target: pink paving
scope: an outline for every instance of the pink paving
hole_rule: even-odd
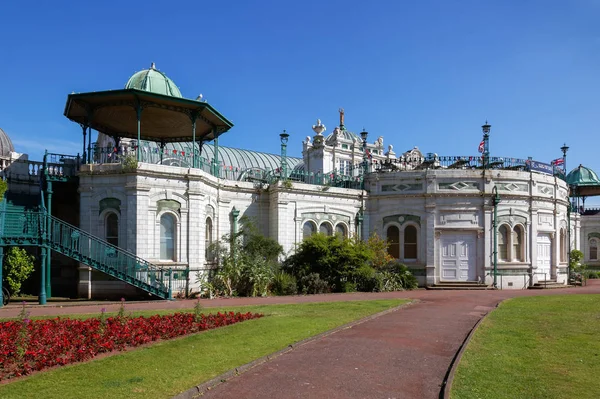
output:
[[[419,299],[414,304],[303,344],[290,351],[234,377],[204,393],[203,398],[438,398],[446,375],[454,357],[466,337],[477,321],[504,299],[521,296],[579,294],[600,294],[600,282],[592,281],[585,287],[549,290],[463,291],[416,291],[392,293],[366,293],[284,297],[220,299],[203,301],[204,307],[262,304],[337,301],[389,298],[408,298]],[[102,307],[115,312],[120,304],[98,303],[94,305],[30,307],[32,316],[83,313],[99,313]],[[193,307],[193,301],[126,303],[127,311],[147,309],[181,309]],[[0,310],[0,318],[16,316],[21,308],[17,304]],[[192,397],[196,391],[190,390],[179,397]]]

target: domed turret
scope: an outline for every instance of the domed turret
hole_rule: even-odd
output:
[[[172,80],[163,73],[156,69],[154,63],[152,63],[150,68],[136,73],[130,78],[125,86],[125,89],[135,89],[142,90],[158,94],[181,98],[183,97],[179,89]]]
[[[9,157],[11,153],[11,152],[15,152],[15,150],[12,142],[9,136],[0,128],[0,157]]]
[[[581,186],[600,185],[600,180],[595,172],[591,169],[585,167],[581,165],[571,171],[567,176],[567,184],[575,186]]]

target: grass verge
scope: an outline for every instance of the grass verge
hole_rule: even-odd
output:
[[[361,301],[283,305],[249,306],[233,308],[205,308],[206,313],[226,310],[263,313],[266,317],[169,341],[160,342],[151,346],[84,363],[59,368],[36,374],[24,379],[0,386],[0,397],[4,399],[37,397],[52,398],[156,398],[171,397],[196,385],[253,360],[282,349],[291,344],[347,323],[407,302],[406,300],[376,300],[372,301]]]
[[[469,344],[458,366],[451,392],[451,399],[474,398],[537,398],[566,398],[597,398],[600,391],[600,341],[597,336],[600,329],[600,295],[518,297],[508,300],[490,314],[480,325]]]

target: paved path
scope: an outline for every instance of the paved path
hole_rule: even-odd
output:
[[[454,357],[465,338],[477,321],[504,299],[519,296],[600,293],[600,281],[592,281],[588,286],[568,289],[548,290],[464,291],[429,291],[421,290],[409,292],[370,294],[363,293],[289,297],[222,299],[202,302],[205,307],[250,304],[286,303],[388,298],[415,298],[417,302],[401,309],[302,345],[268,362],[262,364],[210,390],[202,398],[438,398],[443,381]],[[54,315],[78,313],[99,313],[103,306],[109,311],[118,309],[119,304],[98,303],[94,305],[53,307],[31,307],[31,315]],[[126,303],[127,310],[192,308],[194,301]],[[0,310],[0,318],[14,316],[21,310],[17,304]]]

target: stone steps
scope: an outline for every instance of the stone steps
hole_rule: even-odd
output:
[[[547,281],[539,281],[532,286],[528,287],[528,289],[553,289],[568,288],[573,286],[571,285],[567,285],[563,283],[559,283],[555,280],[549,280]]]
[[[485,290],[492,289],[492,287],[477,281],[466,281],[464,282],[440,282],[426,287],[426,289],[431,290]]]

